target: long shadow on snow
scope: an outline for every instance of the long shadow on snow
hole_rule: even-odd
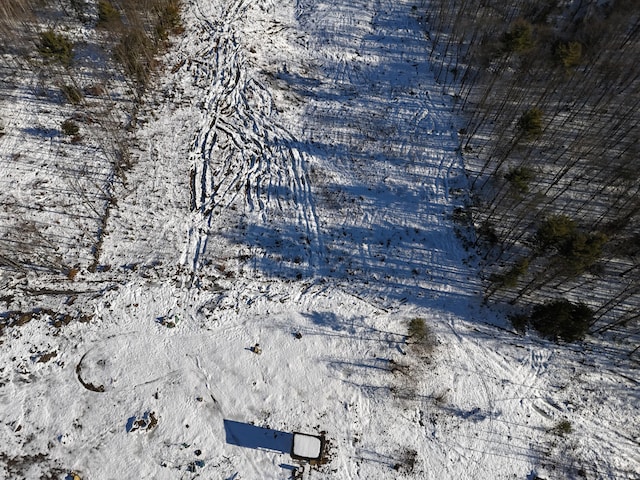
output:
[[[282,453],[290,453],[293,442],[293,434],[291,433],[280,431],[231,420],[225,419],[224,424],[227,444],[253,449],[275,451]]]
[[[286,143],[305,158],[319,221],[320,241],[314,245],[298,228],[249,224],[233,240],[263,251],[252,260],[252,267],[264,274],[292,279],[319,277],[332,279],[346,290],[389,308],[405,303],[453,311],[464,308],[461,303],[475,302],[479,295],[478,281],[469,277],[462,263],[467,255],[457,239],[450,219],[455,204],[447,198],[451,190],[465,186],[462,171],[451,174],[448,167],[456,162],[457,140],[451,126],[440,124],[447,109],[443,102],[432,102],[425,85],[432,85],[427,45],[422,39],[421,27],[411,15],[411,3],[401,2],[402,13],[377,11],[372,22],[375,31],[362,34],[308,21],[314,11],[300,18],[300,29],[310,34],[311,44],[320,46],[330,33],[331,43],[359,55],[351,62],[323,62],[319,70],[303,75],[296,72],[295,64],[276,75],[279,84],[303,95],[307,103],[305,139]],[[355,7],[343,0],[334,12]],[[341,25],[336,12],[336,25]],[[287,192],[277,192],[285,198]]]

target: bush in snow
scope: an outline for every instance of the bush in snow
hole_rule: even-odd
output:
[[[559,436],[563,436],[572,433],[573,429],[570,421],[565,419],[557,422],[549,431],[554,434]]]
[[[542,119],[543,113],[541,109],[535,107],[525,111],[519,119],[517,124],[518,128],[524,137],[529,138],[533,138],[541,134],[543,129]]]
[[[533,35],[533,28],[530,23],[523,19],[518,19],[511,25],[509,30],[502,35],[501,39],[504,53],[522,53],[532,48],[534,44]]]
[[[512,188],[519,193],[528,193],[530,182],[535,179],[535,172],[532,168],[525,166],[518,166],[510,169],[504,176],[504,177],[509,183]]]
[[[61,127],[63,134],[74,137],[78,135],[79,131],[79,126],[72,120],[66,120],[62,122]]]
[[[530,323],[539,333],[548,338],[555,340],[560,339],[570,342],[582,339],[586,335],[594,317],[593,311],[587,306],[581,303],[574,304],[565,299],[557,299],[542,305],[538,305],[534,308],[530,318]]]
[[[97,25],[100,27],[107,27],[110,25],[115,25],[121,23],[121,17],[119,12],[110,1],[102,0],[98,2],[98,21]]]
[[[426,340],[428,336],[428,329],[425,320],[422,318],[415,318],[410,320],[408,328],[408,336],[416,342],[418,343]]]
[[[38,45],[39,52],[46,58],[60,63],[65,66],[69,66],[71,64],[73,57],[73,42],[63,35],[57,33],[52,30],[48,30],[40,33],[40,41]]]
[[[578,42],[570,42],[566,43],[560,43],[556,48],[556,54],[558,59],[563,66],[568,69],[572,67],[579,65],[582,60],[582,44]]]
[[[426,324],[425,320],[422,318],[414,318],[409,321],[407,338],[411,339],[412,343],[428,352],[433,348],[434,342],[433,335],[430,328]]]

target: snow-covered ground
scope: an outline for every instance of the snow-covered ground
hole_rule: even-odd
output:
[[[64,287],[81,294],[48,298],[46,307],[61,312],[77,301],[94,316],[60,326],[47,310],[3,329],[0,372],[0,478],[63,478],[72,471],[85,479],[288,479],[295,475],[291,446],[294,432],[326,436],[327,462],[304,470],[303,478],[332,479],[581,478],[637,478],[640,473],[637,366],[620,359],[611,345],[561,346],[512,333],[501,316],[482,307],[481,289],[472,260],[456,236],[451,212],[464,201],[466,183],[449,99],[435,83],[427,62],[428,47],[411,2],[402,0],[184,0],[185,31],[164,59],[167,73],[157,81],[136,135],[135,164],[116,191],[96,273],[82,270]],[[433,346],[412,345],[406,338],[409,320],[423,317],[431,331]],[[4,178],[36,174],[7,161],[18,141],[2,137]],[[25,123],[33,98],[23,96],[12,110],[3,102],[3,116]],[[31,274],[22,280],[36,291],[54,286]],[[20,299],[25,309],[45,306],[43,296]],[[564,419],[571,423],[572,433],[552,432]],[[88,158],[79,146],[75,158]]]

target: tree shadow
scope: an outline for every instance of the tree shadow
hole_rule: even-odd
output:
[[[43,138],[55,138],[61,135],[60,131],[58,129],[42,127],[34,127],[23,128],[23,132],[28,135]]]

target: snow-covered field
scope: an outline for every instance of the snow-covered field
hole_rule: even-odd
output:
[[[0,478],[63,478],[72,472],[85,479],[288,479],[297,475],[290,451],[294,432],[327,437],[326,464],[305,468],[301,479],[433,479],[636,478],[640,477],[638,367],[618,356],[613,345],[562,346],[512,333],[501,314],[485,310],[472,256],[462,248],[451,217],[467,189],[449,97],[434,82],[427,60],[428,46],[414,12],[423,5],[405,0],[184,0],[185,31],[164,59],[167,73],[157,80],[136,135],[135,164],[116,191],[96,272],[85,269],[61,285],[34,274],[5,282],[6,294],[19,295],[12,285],[19,281],[34,292],[70,290],[70,295],[35,295],[10,300],[24,309],[49,308],[19,322],[7,313],[0,354]],[[9,161],[22,145],[13,135],[0,138],[4,188],[14,176],[23,180],[15,195],[26,195],[34,180],[49,175]],[[33,98],[2,99],[3,118],[26,130]],[[432,346],[414,345],[407,337],[408,322],[423,317],[431,332]],[[79,307],[93,316],[61,326],[53,314]],[[87,147],[76,147],[72,159],[88,161]],[[572,431],[561,435],[560,422],[567,420]]]

